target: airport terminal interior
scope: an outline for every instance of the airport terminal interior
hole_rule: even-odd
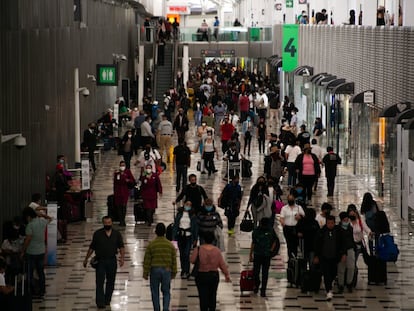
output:
[[[353,292],[341,291],[334,285],[333,298],[328,302],[322,281],[319,293],[304,292],[288,283],[287,269],[289,257],[280,218],[277,214],[274,228],[281,242],[279,254],[272,258],[266,297],[253,292],[240,290],[240,273],[253,267],[249,261],[252,233],[240,231],[240,224],[253,185],[264,172],[265,158],[272,151],[260,152],[256,136],[252,140],[251,153],[242,155],[252,162],[252,176],[239,179],[243,194],[234,234],[227,234],[227,220],[223,209],[216,207],[224,222],[224,259],[229,268],[231,281],[227,283],[221,271],[217,297],[217,310],[387,310],[414,311],[414,258],[414,195],[412,179],[414,175],[414,32],[414,0],[257,0],[203,0],[199,1],[159,0],[81,0],[65,1],[45,0],[38,4],[28,1],[2,0],[0,6],[0,194],[2,201],[0,224],[9,221],[27,206],[33,193],[40,193],[44,203],[56,170],[56,155],[65,155],[67,168],[74,172],[76,193],[91,193],[92,211],[83,219],[67,223],[67,240],[57,243],[55,263],[45,266],[46,290],[44,297],[33,297],[33,310],[95,310],[95,270],[88,264],[85,269],[82,264],[96,229],[102,228],[101,218],[108,214],[107,197],[114,192],[113,178],[122,157],[115,149],[105,147],[106,140],[99,141],[100,148],[96,152],[96,171],[88,167],[88,152],[81,150],[82,134],[90,122],[95,122],[106,114],[114,118],[114,137],[122,137],[131,123],[119,117],[121,101],[125,104],[124,118],[145,108],[155,122],[163,110],[164,101],[171,89],[183,89],[189,96],[189,103],[195,104],[196,71],[211,61],[231,64],[228,78],[236,72],[244,72],[246,79],[265,77],[267,88],[254,84],[247,88],[278,93],[280,103],[286,96],[297,106],[297,129],[303,123],[311,133],[316,118],[321,118],[324,128],[318,143],[324,151],[329,144],[341,157],[333,196],[328,196],[324,167],[313,196],[307,205],[319,214],[322,203],[329,202],[339,224],[339,215],[352,203],[360,209],[364,194],[369,191],[388,218],[391,232],[400,251],[397,262],[387,262],[387,280],[385,284],[368,284],[368,269],[361,255],[357,263],[359,273]],[[172,203],[177,198],[175,166],[164,158],[167,167],[160,175],[163,190],[151,226],[134,220],[134,197],[129,197],[125,226],[114,221],[114,229],[121,231],[125,244],[125,265],[118,268],[112,300],[105,310],[153,310],[149,281],[143,278],[144,253],[149,242],[155,238],[155,227],[160,221],[167,226],[173,221],[175,210]],[[193,152],[188,174],[194,173],[215,205],[226,183],[227,164],[222,155],[220,132],[216,130],[215,143],[220,151],[215,174],[201,174],[196,165],[202,160],[199,152]],[[177,248],[178,274],[172,281],[170,311],[200,311],[197,289],[194,278],[182,279]],[[191,151],[197,150],[198,141],[195,109],[188,109],[189,129],[184,136]],[[166,19],[179,22],[179,29],[166,39],[160,37]],[[275,124],[270,113],[266,113],[267,143],[271,133],[280,134],[283,124]],[[279,182],[285,204],[290,190],[286,172]],[[134,164],[139,155],[133,155],[131,172],[137,179],[142,170]],[[208,72],[199,84],[213,85]],[[257,111],[253,100],[250,108],[253,121]],[[177,146],[177,132],[173,132],[172,145]],[[237,94],[244,78],[234,89]],[[242,132],[241,121],[235,129]],[[173,118],[179,109],[172,108]]]
[[[414,310],[413,304],[412,263],[410,256],[414,250],[413,237],[406,224],[395,215],[386,198],[376,198],[380,207],[386,211],[397,243],[401,252],[396,263],[388,263],[388,285],[368,285],[367,267],[360,256],[358,264],[359,270],[358,282],[353,293],[334,294],[334,298],[330,303],[325,300],[326,293],[322,288],[318,294],[301,293],[300,289],[288,287],[286,272],[287,252],[279,222],[275,227],[282,243],[280,254],[272,259],[266,299],[251,292],[241,292],[239,287],[240,271],[253,266],[248,263],[251,239],[251,233],[241,232],[236,225],[236,235],[229,237],[225,234],[225,251],[223,255],[231,273],[231,283],[225,283],[221,273],[218,294],[217,310],[394,310]],[[93,217],[86,222],[68,224],[68,241],[62,245],[58,245],[57,267],[46,267],[47,293],[43,300],[34,300],[34,310],[95,310],[95,271],[89,266],[85,269],[82,264],[94,231],[102,226],[100,220],[107,212],[106,199],[113,189],[112,174],[118,168],[120,158],[115,151],[104,152],[93,182],[94,204]],[[126,227],[113,226],[122,232],[126,245],[126,259],[124,267],[118,269],[114,294],[109,310],[153,310],[152,306],[149,282],[143,279],[143,257],[146,245],[155,237],[155,226],[148,227],[145,223],[135,224],[133,213],[134,199],[129,200]],[[369,186],[365,182],[352,175],[348,169],[340,167],[334,196],[328,199],[324,175],[320,178],[318,188],[312,200],[312,207],[319,212],[322,202],[330,202],[334,207],[333,213],[337,215],[352,203],[360,206],[363,195]],[[171,293],[171,310],[199,310],[197,290],[193,279],[183,281],[177,273],[176,279],[172,280]],[[155,216],[155,222],[171,223],[173,215],[172,201],[176,199],[175,182],[175,174],[169,163],[167,169],[161,175],[163,190]],[[223,161],[216,161],[218,172],[210,177],[196,171],[196,164],[200,154],[193,154],[191,167],[188,172],[197,174],[199,184],[203,186],[215,203],[226,182],[222,180],[226,170]],[[264,160],[257,150],[257,145],[253,143],[254,151],[249,158],[254,162],[252,178],[241,180],[244,192],[241,210],[244,211],[247,205],[248,194],[257,177],[261,175]],[[196,141],[193,128],[188,134],[188,145],[194,148]],[[282,183],[284,201],[286,201],[287,188],[285,179]],[[226,220],[222,210],[218,209],[227,229]],[[139,170],[133,167],[132,171],[136,177]]]

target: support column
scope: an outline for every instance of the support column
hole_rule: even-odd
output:
[[[414,1],[412,1],[404,0],[402,6],[403,26],[414,26]],[[397,22],[398,24],[398,20],[397,18]]]
[[[141,110],[143,109],[143,105],[142,100],[144,93],[144,83],[145,79],[144,66],[144,59],[145,61],[144,54],[144,45],[139,45],[138,62],[138,92],[137,99],[138,109]]]
[[[75,130],[75,164],[80,162],[80,151],[80,113],[79,92],[79,69],[75,67],[74,72],[74,108],[75,120],[74,124]]]
[[[362,10],[363,14],[362,21],[362,25],[367,26],[376,26],[377,8],[377,0],[366,0],[362,2]]]
[[[187,88],[187,84],[189,77],[189,46],[187,45],[183,45],[183,53],[182,64],[183,80],[184,88]]]

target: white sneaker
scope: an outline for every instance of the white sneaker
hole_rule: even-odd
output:
[[[326,300],[329,301],[331,301],[333,297],[333,292],[331,291],[329,291],[326,296]]]

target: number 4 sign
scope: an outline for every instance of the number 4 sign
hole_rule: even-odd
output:
[[[283,28],[282,54],[282,63],[283,71],[288,72],[293,71],[297,66],[298,58],[298,54],[299,46],[298,48],[299,41],[298,39],[299,29],[298,25],[292,25],[284,25]]]

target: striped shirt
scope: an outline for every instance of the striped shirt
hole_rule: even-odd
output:
[[[143,274],[144,278],[148,277],[151,268],[156,267],[161,267],[171,271],[172,273],[172,277],[175,277],[177,270],[176,251],[172,243],[163,236],[156,238],[150,242],[146,249],[144,259],[144,269]]]

